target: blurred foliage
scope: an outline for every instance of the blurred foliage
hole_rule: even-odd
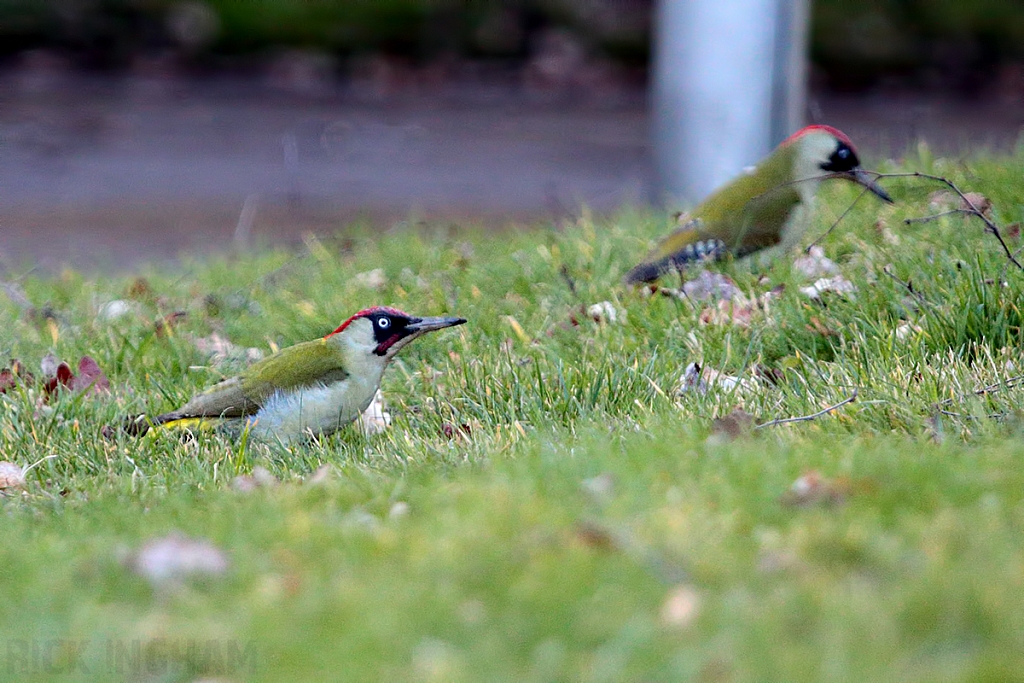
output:
[[[646,63],[653,0],[0,0],[0,55],[11,55],[33,47],[48,46],[66,49],[88,65],[115,66],[128,64],[138,54],[163,54],[170,51],[191,60],[264,53],[276,47],[310,48],[341,56],[382,52],[422,61],[449,55],[477,58],[524,58],[534,50],[540,32],[547,28],[568,28],[586,48],[634,66]],[[995,65],[1024,60],[1024,0],[813,0],[811,47],[814,59],[835,86],[863,87],[893,74],[920,83],[969,87],[993,75]]]

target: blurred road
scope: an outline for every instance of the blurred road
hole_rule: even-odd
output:
[[[620,93],[606,101],[526,97],[512,89],[462,89],[431,98],[394,97],[378,102],[341,97],[302,98],[239,82],[156,82],[141,80],[90,80],[28,88],[0,79],[0,254],[3,264],[126,268],[137,262],[169,259],[180,253],[229,248],[232,243],[295,242],[304,231],[332,232],[361,217],[384,224],[403,219],[469,220],[497,226],[573,215],[584,204],[599,212],[651,200],[653,180],[643,91]],[[974,103],[920,96],[846,97],[820,95],[811,99],[814,119],[840,127],[856,141],[868,166],[881,155],[898,156],[918,139],[926,139],[938,152],[958,155],[980,147],[1011,150],[1024,123],[1022,104]]]

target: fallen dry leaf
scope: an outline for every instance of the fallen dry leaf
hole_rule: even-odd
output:
[[[954,207],[964,211],[976,210],[981,213],[987,215],[991,213],[992,203],[985,195],[977,192],[966,192],[962,198],[950,190],[939,190],[931,194],[928,199],[930,209],[935,212],[950,210]]]
[[[829,292],[833,292],[850,299],[854,299],[857,289],[854,284],[841,275],[838,275],[831,278],[823,278],[818,280],[810,286],[800,288],[800,292],[812,299],[817,300],[821,300],[824,293]]]
[[[753,389],[754,385],[750,380],[741,378],[723,373],[713,368],[703,368],[697,363],[690,363],[684,370],[677,388],[679,394],[695,391],[700,394],[706,393],[710,387],[717,387],[727,391],[738,389],[746,390]]]
[[[260,488],[269,488],[276,485],[279,481],[268,470],[261,466],[256,466],[250,475],[238,475],[232,481],[232,487],[239,491],[246,492],[250,492]]]
[[[211,363],[218,364],[234,360],[243,360],[247,362],[254,362],[263,358],[263,353],[260,349],[252,347],[244,348],[234,344],[215,332],[207,337],[193,339],[194,346],[203,354],[209,356]]]
[[[697,277],[687,281],[683,284],[681,289],[686,298],[696,301],[709,301],[730,300],[744,296],[733,280],[723,274],[706,270],[702,270]]]
[[[31,384],[34,379],[32,374],[26,371],[22,363],[16,359],[11,359],[9,367],[6,367],[0,370],[0,393],[4,393],[20,384]]]
[[[17,489],[24,488],[26,481],[25,474],[26,470],[20,466],[14,463],[6,461],[0,461],[0,493],[12,489]]]
[[[459,438],[468,438],[472,433],[472,425],[465,423],[460,423],[457,427],[454,423],[448,422],[443,422],[441,428],[441,432],[443,436],[448,439]]]
[[[156,320],[154,324],[154,330],[157,337],[171,336],[174,327],[178,321],[184,319],[188,315],[186,311],[175,311],[164,316]]]
[[[693,624],[700,611],[700,596],[694,587],[686,584],[682,584],[674,587],[670,590],[663,603],[660,616],[664,626],[675,628],[684,628]]]
[[[78,367],[78,376],[72,378],[70,388],[74,391],[83,391],[87,390],[95,392],[102,391],[109,391],[109,380],[96,361],[91,356],[83,356],[80,360]]]
[[[609,301],[602,301],[592,305],[587,308],[587,314],[594,322],[614,324],[621,318],[625,320],[625,312],[619,313],[613,304]]]
[[[851,481],[847,478],[828,479],[816,470],[809,470],[796,479],[788,491],[784,493],[781,499],[782,504],[788,506],[807,506],[816,504],[835,505],[843,503],[851,492]]]
[[[816,316],[812,316],[809,321],[809,323],[804,326],[807,330],[818,334],[825,337],[829,337],[838,336],[839,333],[835,330],[828,327]]]
[[[113,300],[101,306],[98,313],[98,317],[104,321],[113,321],[132,313],[135,308],[132,302],[121,300]]]
[[[895,332],[897,339],[901,341],[905,340],[914,335],[923,333],[924,331],[919,325],[909,322],[905,322],[898,326]]]
[[[795,259],[793,265],[796,270],[807,278],[820,278],[826,276],[836,275],[840,273],[838,265],[825,256],[824,250],[819,246],[816,245],[811,247],[807,253]]]
[[[327,464],[322,464],[310,475],[305,479],[305,483],[312,485],[318,485],[326,483],[332,478],[333,468]]]
[[[391,424],[391,414],[385,410],[383,398],[379,389],[370,404],[359,416],[358,421],[360,427],[366,435],[370,436],[378,434],[383,432],[389,428]]]
[[[370,271],[359,273],[352,277],[350,283],[355,286],[378,291],[384,288],[387,282],[385,271],[381,267]]]
[[[575,541],[587,547],[603,550],[616,550],[618,545],[612,534],[605,528],[593,522],[584,521],[577,523],[573,530],[573,537]]]
[[[105,374],[96,361],[89,356],[84,356],[79,360],[77,377],[72,371],[67,362],[60,361],[52,352],[42,359],[41,364],[43,375],[46,379],[43,387],[46,395],[50,397],[59,387],[65,387],[73,392],[88,391],[92,393],[109,391],[109,381]]]
[[[748,297],[739,292],[730,300],[720,300],[713,306],[709,306],[702,311],[698,320],[703,324],[726,325],[735,325],[741,327],[749,327],[755,313],[768,311],[770,302],[781,295],[785,289],[785,285],[779,285],[757,297]]]
[[[178,532],[172,532],[166,536],[149,540],[128,559],[128,568],[157,586],[179,582],[190,577],[209,576],[219,576],[226,573],[230,565],[228,558],[224,552],[207,540],[190,538]]]
[[[711,427],[711,439],[722,442],[731,441],[750,434],[753,427],[753,417],[741,408],[736,408],[727,415],[713,419]]]

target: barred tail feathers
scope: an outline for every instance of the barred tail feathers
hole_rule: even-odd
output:
[[[624,278],[626,284],[636,284],[653,282],[663,275],[673,270],[677,270],[697,262],[717,259],[724,255],[727,245],[721,240],[707,237],[704,233],[689,224],[677,230],[664,239],[643,261],[628,272]]]

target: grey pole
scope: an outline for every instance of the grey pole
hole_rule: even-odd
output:
[[[693,204],[762,157],[799,125],[804,105],[806,32],[809,0],[659,0],[655,17],[652,95],[653,141],[661,192],[666,201]]]

